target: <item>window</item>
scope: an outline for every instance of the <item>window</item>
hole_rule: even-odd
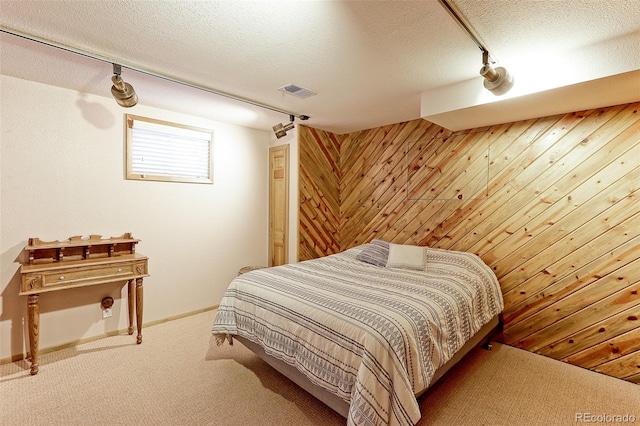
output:
[[[212,130],[204,129],[180,124],[126,114],[126,178],[134,180],[146,180],[197,183],[213,183],[212,156],[213,134]]]

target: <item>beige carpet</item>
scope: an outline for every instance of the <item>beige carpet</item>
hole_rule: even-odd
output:
[[[142,345],[136,345],[134,337],[126,335],[111,337],[72,348],[40,355],[40,374],[30,377],[27,361],[0,365],[0,425],[279,425],[344,425],[346,421],[273,370],[240,344],[218,347],[209,334],[215,310],[182,319],[146,328]],[[421,400],[422,418],[419,425],[576,425],[576,416],[593,420],[621,420],[611,416],[634,416],[636,424],[640,424],[640,386],[591,372],[496,343],[492,351],[475,350]]]

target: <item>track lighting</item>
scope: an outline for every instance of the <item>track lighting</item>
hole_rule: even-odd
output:
[[[275,136],[279,139],[285,136],[286,136],[286,132],[294,128],[294,124],[293,122],[295,118],[295,116],[291,115],[289,117],[291,122],[284,125],[280,123],[272,127],[275,134]]]
[[[30,35],[0,27],[0,33],[5,33],[50,47],[58,49],[102,62],[108,63],[112,63],[114,71],[112,93],[118,104],[124,107],[130,107],[137,104],[137,96],[130,84],[125,83],[120,76],[121,65],[115,64],[112,59],[96,55],[83,50],[59,44]],[[197,85],[180,80],[171,77],[157,72],[135,67],[127,64],[126,68],[154,77],[167,81],[203,91],[257,107],[283,114],[291,114],[290,112],[264,104],[204,86]],[[301,120],[307,120],[311,117],[307,115],[294,115]],[[125,101],[120,100],[124,97]]]
[[[495,68],[490,65],[488,59],[488,51],[483,51],[483,65],[479,72],[485,79],[483,83],[484,87],[495,95],[499,96],[508,92],[513,86],[513,76],[503,67],[497,67]]]
[[[496,95],[502,95],[509,91],[513,85],[513,76],[503,67],[492,67],[489,62],[489,50],[471,26],[451,4],[446,0],[438,0],[443,7],[467,34],[482,52],[483,58],[483,66],[479,72],[485,79],[483,83],[484,87]]]
[[[113,63],[113,71],[114,75],[112,77],[113,85],[111,88],[111,92],[117,103],[121,106],[126,108],[135,106],[137,104],[138,100],[137,96],[133,88],[130,84],[123,81],[121,77],[121,65]]]

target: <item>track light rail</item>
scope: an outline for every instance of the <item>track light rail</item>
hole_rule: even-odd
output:
[[[203,91],[219,96],[223,97],[289,116],[294,116],[301,120],[307,120],[311,117],[301,114],[295,114],[288,111],[255,101],[207,87],[184,81],[135,66],[125,64],[121,61],[94,54],[54,42],[42,39],[35,36],[24,33],[11,29],[0,27],[0,32],[21,38],[44,45],[99,61],[111,64],[117,64],[123,68],[135,71],[167,81]]]
[[[458,24],[468,35],[477,46],[482,52],[483,56],[483,60],[485,64],[488,63],[489,55],[494,60],[491,62],[496,62],[495,58],[490,55],[489,51],[485,44],[480,40],[480,38],[470,26],[460,15],[456,9],[446,0],[438,0],[439,2],[444,8],[453,18]]]

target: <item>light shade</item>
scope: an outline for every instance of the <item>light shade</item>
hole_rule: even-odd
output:
[[[120,75],[121,71],[121,66],[117,64],[113,64],[113,70],[114,74],[112,77],[113,85],[111,88],[112,95],[118,104],[123,107],[132,107],[136,105],[138,101],[138,98],[133,88],[130,84],[123,81]]]
[[[498,67],[494,68],[486,63],[480,70],[480,73],[485,79],[483,83],[484,87],[496,95],[502,95],[508,92],[513,86],[513,76],[503,67]]]

